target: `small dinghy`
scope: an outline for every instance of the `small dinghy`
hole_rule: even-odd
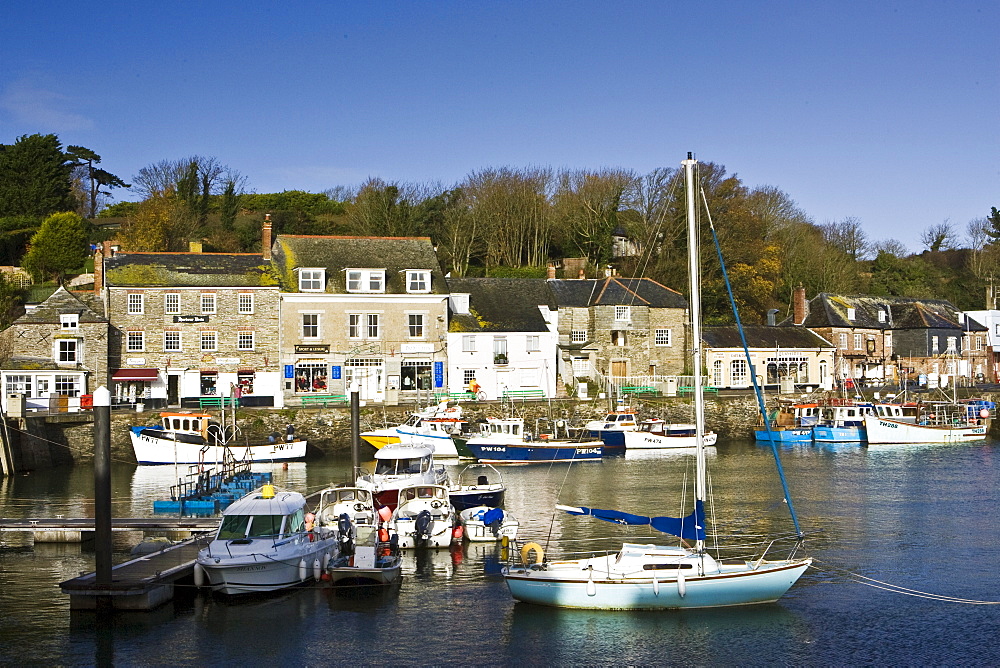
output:
[[[499,540],[506,536],[511,541],[516,538],[520,523],[508,512],[501,508],[485,506],[479,506],[465,509],[459,513],[459,520],[464,529],[464,537],[472,542],[487,542]]]

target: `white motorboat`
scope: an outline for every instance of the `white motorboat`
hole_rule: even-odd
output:
[[[391,509],[395,509],[400,488],[418,483],[448,485],[448,475],[444,466],[433,462],[433,452],[430,448],[398,445],[388,445],[375,452],[375,471],[358,477],[355,485],[369,490],[373,493],[377,507],[387,506]]]
[[[342,554],[330,562],[327,572],[332,584],[336,586],[383,586],[393,584],[400,579],[402,572],[402,559],[398,548],[386,543],[379,543],[375,545],[358,545],[351,554]]]
[[[351,485],[342,485],[327,488],[321,491],[315,514],[317,525],[337,534],[341,552],[347,552],[344,548],[345,543],[360,544],[371,540],[379,526],[379,516],[375,508],[374,498],[371,490]]]
[[[394,444],[427,447],[432,449],[436,457],[444,459],[454,459],[460,456],[451,437],[454,434],[460,434],[466,421],[462,419],[462,410],[460,406],[449,406],[447,400],[423,411],[415,412],[402,424],[359,433],[362,439],[377,449]]]
[[[504,502],[506,486],[498,470],[489,464],[483,463],[477,463],[466,466],[457,477],[456,483],[449,488],[449,494],[452,505],[458,512],[476,506],[502,507]]]
[[[626,453],[630,450],[651,449],[694,448],[697,444],[696,425],[683,423],[670,423],[657,419],[640,421],[638,430],[623,432]],[[703,445],[707,447],[716,445],[717,435],[711,431],[705,431],[702,436]]]
[[[243,441],[233,437],[233,431],[225,429],[213,420],[211,414],[202,412],[162,412],[160,426],[135,426],[130,428],[130,438],[138,464],[206,464],[222,462],[227,458],[227,451],[235,461],[261,463],[301,459],[305,457],[307,442],[299,438],[289,441],[276,438]]]
[[[307,527],[304,496],[296,492],[276,490],[272,485],[266,485],[235,502],[225,510],[215,538],[198,554],[194,570],[196,585],[208,584],[213,590],[228,594],[237,594],[272,591],[295,586],[311,578],[319,578],[331,558],[337,554],[337,542],[333,533],[321,527]]]
[[[512,541],[516,539],[518,530],[520,525],[516,518],[507,511],[501,508],[488,506],[475,506],[459,512],[459,522],[464,527],[463,534],[464,538],[472,542],[486,542],[500,540],[505,537]]]
[[[434,484],[417,484],[399,489],[399,504],[391,516],[390,525],[397,535],[400,548],[436,548],[447,547],[452,543],[454,528],[457,523],[454,509],[450,504],[447,486]]]
[[[671,546],[624,543],[619,551],[598,556],[545,562],[542,547],[535,543],[525,544],[520,553],[521,560],[505,567],[502,572],[513,597],[520,601],[557,607],[614,610],[693,608],[743,605],[776,601],[795,583],[811,564],[811,558],[795,558],[795,547],[786,558],[766,560],[769,544],[755,558],[717,559],[708,552],[705,509],[707,478],[704,437],[705,411],[701,377],[702,359],[697,344],[692,355],[695,419],[695,456],[694,507],[688,516],[680,518],[639,516],[617,511],[568,506],[556,506],[574,515],[586,515],[618,524],[646,525],[689,542]],[[698,228],[696,212],[695,161],[689,155],[683,164],[686,179],[690,292],[691,337],[694,342],[701,341]],[[785,499],[792,508],[786,488]],[[792,518],[798,529],[793,511]]]

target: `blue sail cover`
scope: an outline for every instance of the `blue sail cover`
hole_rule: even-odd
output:
[[[614,510],[595,509],[584,507],[579,508],[580,512],[572,510],[566,510],[569,514],[578,515],[588,515],[605,521],[627,525],[648,525],[661,532],[677,536],[689,540],[705,540],[704,505],[702,501],[696,501],[695,510],[685,518],[639,516]]]

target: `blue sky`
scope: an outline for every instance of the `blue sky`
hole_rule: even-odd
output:
[[[84,145],[104,156],[103,167],[127,180],[147,164],[194,155],[213,156],[245,175],[256,193],[298,189],[316,192],[378,176],[389,181],[455,183],[474,170],[500,165],[569,168],[623,167],[644,173],[661,166],[676,167],[689,150],[702,160],[722,164],[749,186],[772,185],[786,192],[817,224],[858,217],[871,240],[895,238],[917,252],[923,231],[948,219],[959,231],[1000,203],[1000,67],[996,28],[1000,23],[1000,2],[990,1],[834,2],[310,2],[42,3],[8,0],[0,49],[0,144],[26,133],[57,133],[64,144]]]

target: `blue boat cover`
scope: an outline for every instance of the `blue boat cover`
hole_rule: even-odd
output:
[[[577,515],[588,515],[605,521],[627,525],[648,525],[659,531],[689,540],[705,540],[704,515],[704,506],[702,501],[697,501],[695,509],[689,516],[682,518],[641,516],[614,510],[595,509],[584,507],[579,508],[584,512],[565,511],[570,514]]]
[[[488,526],[497,521],[502,521],[504,517],[504,511],[499,508],[492,508],[483,514],[482,519],[484,525]]]

